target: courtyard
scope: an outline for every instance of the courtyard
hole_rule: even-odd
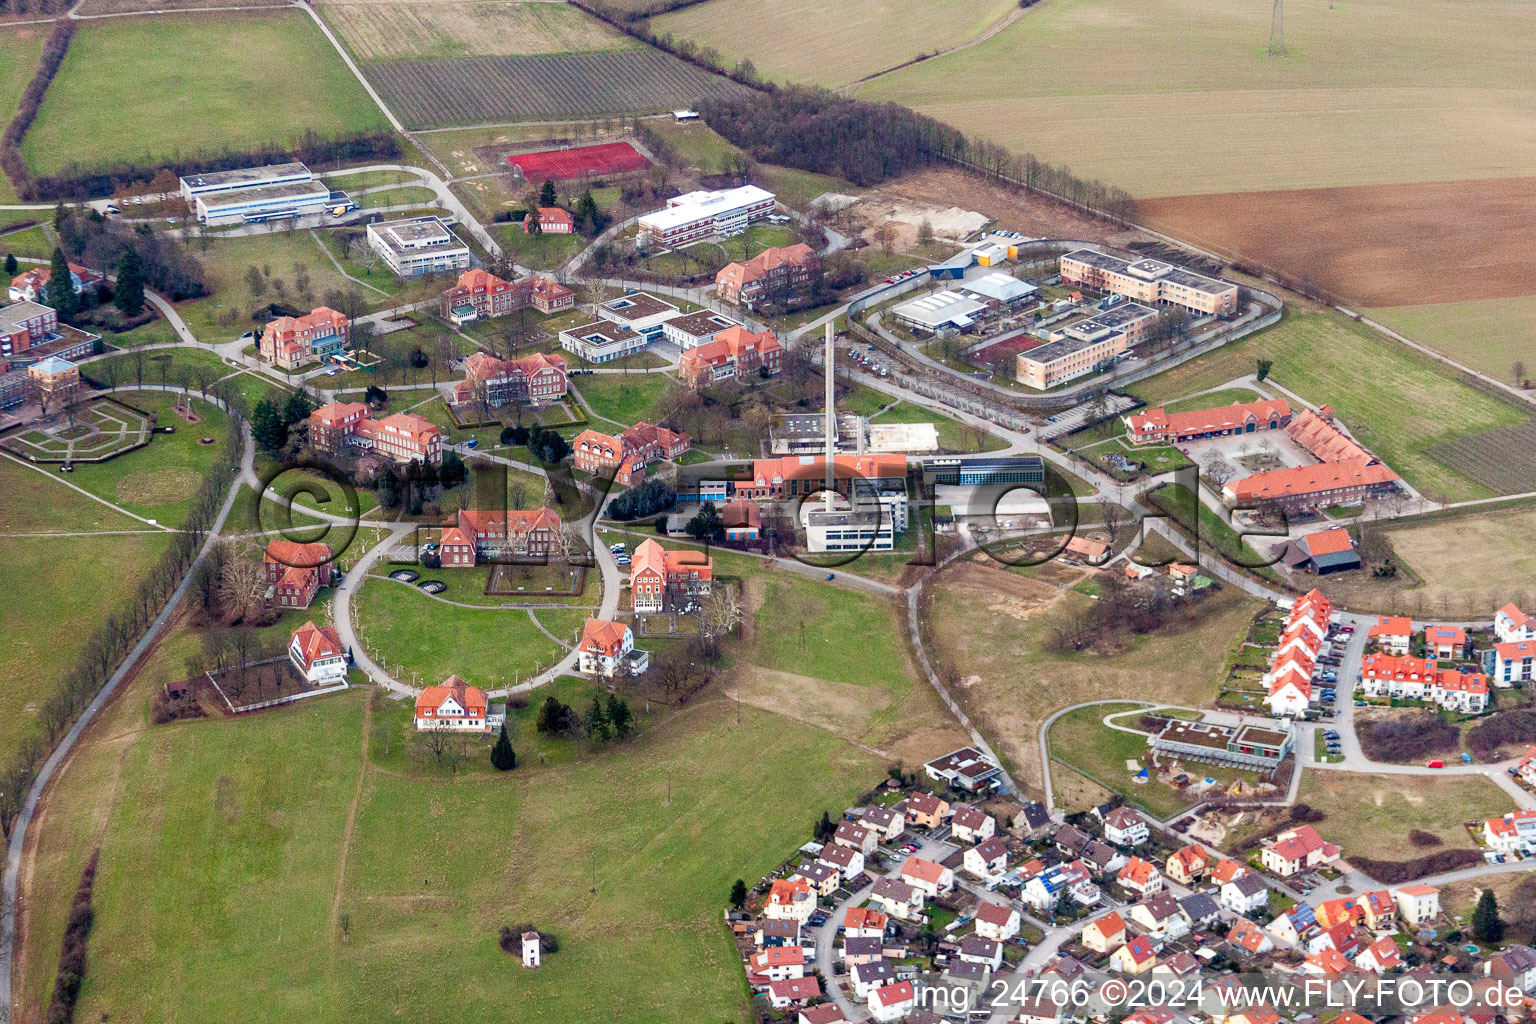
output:
[[[1,440],[0,447],[33,462],[51,463],[102,462],[148,443],[155,429],[155,418],[109,398],[99,398],[88,401],[76,409],[72,418],[61,414],[33,424]]]

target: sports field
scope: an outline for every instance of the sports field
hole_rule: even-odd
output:
[[[665,1024],[748,1020],[741,966],[719,917],[733,879],[757,879],[804,840],[823,809],[835,813],[884,776],[884,764],[828,732],[762,711],[705,700],[623,744],[547,769],[531,758],[509,775],[476,771],[453,776],[383,748],[390,705],[371,715],[360,690],[245,719],[151,728],[146,710],[150,690],[180,665],[167,657],[120,701],[71,762],[43,821],[27,909],[29,943],[17,980],[20,1006],[37,1007],[51,986],[70,892],[93,843],[102,843],[90,961],[79,1019],[177,1019],[436,1020],[451,1005],[455,1021],[573,1024],[606,1019]],[[524,922],[554,932],[561,946],[535,973],[496,948],[499,928]]]
[[[409,4],[344,0],[322,2],[320,11],[358,61],[366,62],[389,60],[426,60],[468,56],[500,56],[621,49],[639,45],[617,30],[571,6],[546,0],[502,0],[490,2],[433,2]]]
[[[1289,313],[1279,325],[1133,385],[1130,390],[1153,406],[1255,373],[1257,358],[1272,359],[1271,380],[1317,405],[1330,404],[1355,437],[1428,496],[1440,500],[1466,500],[1530,489],[1522,486],[1496,486],[1486,474],[1436,446],[1488,442],[1532,422],[1529,411],[1472,388],[1446,367],[1336,313]],[[1536,457],[1516,448],[1513,466],[1500,454],[1500,473],[1536,475]]]
[[[39,174],[55,172],[69,164],[92,166],[112,162],[149,163],[200,152],[290,142],[307,129],[328,136],[389,129],[386,120],[309,17],[298,11],[112,19],[89,22],[79,29],[22,148],[30,167]]]
[[[517,169],[528,182],[537,182],[636,171],[650,166],[650,162],[628,141],[574,147],[558,150],[546,150],[510,155],[506,159],[507,166]]]
[[[960,127],[1130,190],[1139,197],[1512,176],[1528,173],[1536,153],[1536,137],[1527,128],[1536,112],[1536,84],[1524,71],[1530,59],[1526,42],[1536,35],[1536,7],[1518,0],[1358,0],[1349,3],[1290,5],[1285,10],[1286,57],[1266,56],[1272,5],[1223,0],[1056,0],[1031,8],[1010,27],[978,45],[892,73],[854,90],[863,99],[894,99]]]
[[[720,52],[728,64],[749,58],[762,77],[778,81],[813,82],[831,87],[855,82],[863,77],[969,41],[1020,9],[1011,0],[981,0],[959,5],[946,0],[789,0],[768,5],[749,0],[710,0],[652,20],[651,29],[659,36],[671,35]]]

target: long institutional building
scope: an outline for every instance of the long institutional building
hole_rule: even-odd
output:
[[[1160,260],[1116,255],[1085,247],[1060,257],[1060,273],[1064,283],[1073,283],[1119,294],[1138,302],[1155,306],[1178,305],[1198,314],[1225,315],[1237,312],[1239,305],[1239,286],[1233,283],[1201,275]]]
[[[735,235],[744,232],[752,221],[767,217],[774,208],[775,194],[755,186],[747,185],[721,191],[695,191],[668,199],[667,208],[639,217],[637,243],[643,246],[666,248],[684,245],[710,237]]]
[[[180,190],[184,199],[192,204],[198,221],[211,226],[254,223],[322,213],[328,208],[331,190],[316,178],[302,162],[272,165],[192,175],[180,178]]]
[[[466,269],[470,266],[472,256],[467,246],[455,236],[447,223],[435,215],[415,218],[368,224],[367,235],[370,246],[377,252],[396,275],[407,278]]]

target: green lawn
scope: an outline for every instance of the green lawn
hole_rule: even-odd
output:
[[[1355,855],[1384,860],[1407,860],[1419,855],[1407,841],[1409,830],[1416,829],[1436,834],[1447,848],[1471,849],[1476,846],[1461,823],[1502,815],[1513,808],[1513,800],[1490,779],[1479,777],[1439,777],[1371,775],[1320,770],[1304,772],[1296,800],[1323,812],[1327,816],[1318,826],[1319,832],[1342,847],[1345,858]]]
[[[1227,522],[1202,502],[1198,502],[1192,491],[1180,484],[1163,484],[1148,493],[1148,500],[1158,509],[1167,514],[1188,532],[1194,530],[1193,506],[1198,505],[1198,539],[1200,544],[1213,547],[1235,567],[1251,568],[1263,575],[1272,575],[1272,570],[1267,567],[1256,568],[1263,561],[1252,543],[1245,539]],[[1257,543],[1266,551],[1278,540],[1270,538],[1256,538]]]
[[[1226,388],[1169,402],[1163,407],[1171,413],[1217,408],[1235,403],[1247,403],[1261,400],[1263,396],[1248,388]]]
[[[928,409],[904,401],[871,419],[871,423],[932,423],[936,425],[940,445],[946,450],[967,453],[995,451],[1007,447],[1007,442],[994,435]]]
[[[524,231],[520,224],[501,224],[492,229],[497,240],[502,246],[507,255],[518,263],[536,270],[555,270],[578,252],[588,243],[588,239],[578,234],[532,234]]]
[[[123,161],[148,165],[195,153],[293,143],[304,129],[328,136],[389,129],[387,122],[320,31],[301,12],[113,19],[87,23],[79,30],[22,146],[29,166],[37,173],[53,173],[70,164],[92,167]]]
[[[573,386],[586,401],[594,414],[627,425],[642,421],[655,422],[669,393],[680,385],[663,373],[637,373],[623,374],[598,374],[581,377]]]
[[[155,434],[149,445],[103,463],[77,465],[69,481],[130,511],[170,526],[180,526],[190,511],[191,502],[223,444],[201,445],[200,437],[214,437],[222,441],[228,430],[228,417],[214,405],[195,398],[191,403],[201,422],[191,425],[171,410],[177,396],[159,392],[119,392],[114,397],[128,405],[156,415],[158,425],[173,425],[178,428],[174,434]]]
[[[732,880],[759,878],[804,841],[810,821],[824,809],[835,813],[883,775],[883,766],[829,733],[763,712],[705,703],[650,729],[637,739],[556,767],[540,767],[534,743],[515,773],[447,772],[399,755],[398,708],[384,700],[367,722],[367,694],[354,692],[236,721],[141,729],[148,688],[140,685],[111,710],[112,729],[80,751],[59,783],[57,810],[40,825],[32,939],[38,951],[19,976],[18,1000],[36,1007],[51,987],[68,899],[89,847],[101,837],[90,967],[79,1018],[300,1019],[326,1024],[363,1019],[436,1019],[449,1004],[455,1021],[573,1024],[604,1020],[659,1024],[748,1019],[740,960],[719,920]],[[525,921],[557,934],[561,948],[535,973],[497,949],[498,930]],[[486,746],[473,744],[470,758],[484,760]]]
[[[369,193],[355,197],[359,207],[366,209],[383,207],[408,205],[417,206],[431,206],[435,200],[436,194],[432,189],[422,186],[411,185]]]
[[[566,652],[540,632],[524,610],[465,609],[436,600],[414,588],[390,580],[368,579],[357,596],[357,624],[363,640],[373,648],[375,659],[387,661],[391,674],[423,685],[440,682],[455,673],[471,684],[491,689],[507,686],[557,662]],[[451,589],[442,597],[455,599]],[[545,625],[559,634],[553,622]]]
[[[1288,314],[1281,324],[1132,386],[1131,390],[1150,404],[1164,402],[1253,373],[1258,358],[1273,359],[1272,380],[1318,405],[1329,404],[1357,439],[1420,490],[1439,500],[1462,500],[1489,497],[1494,492],[1469,478],[1451,461],[1442,462],[1429,452],[1434,445],[1467,435],[1525,423],[1531,418],[1525,411],[1468,386],[1442,366],[1334,312]]]
[[[748,657],[755,665],[858,685],[884,686],[908,676],[905,648],[892,634],[892,606],[879,598],[828,586],[802,577],[777,575],[766,578],[767,591],[763,606],[755,619],[756,644]],[[863,643],[849,643],[849,637],[865,638]]]
[[[63,538],[0,538],[0,634],[7,639],[0,652],[0,756],[9,757],[22,733],[35,718],[38,708],[83,651],[85,642],[102,620],[122,608],[142,577],[168,547],[168,534],[145,534]],[[44,493],[27,483],[25,495],[57,503],[70,517],[90,513],[81,503],[90,501],[58,485]],[[125,529],[123,518],[98,505],[103,519],[116,518],[112,526]],[[5,514],[9,519],[14,493],[6,489]]]
[[[66,486],[62,481],[73,478],[56,473],[57,466],[44,465],[41,472],[5,458],[0,460],[0,533],[55,533],[121,530],[153,530],[148,526]]]
[[[28,25],[0,33],[0,107],[7,119],[14,114],[22,94],[39,65],[44,41],[51,25]],[[15,191],[7,175],[0,175],[0,202],[16,203]]]
[[[216,354],[203,349],[182,347],[173,349],[158,349],[137,353],[131,351],[93,361],[82,369],[86,376],[110,386],[159,385],[187,386],[189,376],[197,387],[196,376],[205,373],[212,381],[237,372],[238,368],[227,364]],[[139,365],[142,358],[142,373]]]

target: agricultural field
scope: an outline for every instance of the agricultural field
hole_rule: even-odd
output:
[[[1065,0],[1034,6],[1008,28],[974,46],[893,72],[854,89],[856,97],[895,100],[971,132],[1147,197],[1502,177],[1526,174],[1536,153],[1536,141],[1522,128],[1536,113],[1536,90],[1521,72],[1529,57],[1522,42],[1536,35],[1536,9],[1517,0],[1417,0],[1295,5],[1285,10],[1285,57],[1268,57],[1271,5],[1175,0],[1150,5],[1132,0]],[[1178,131],[1145,133],[1157,124],[1180,126]]]
[[[1322,834],[1340,844],[1345,858],[1355,855],[1385,860],[1408,859],[1416,855],[1407,841],[1409,830],[1417,829],[1436,835],[1448,849],[1475,849],[1476,845],[1461,823],[1496,816],[1513,809],[1513,800],[1494,782],[1481,776],[1429,778],[1423,776],[1369,775],[1323,770],[1304,771],[1296,801],[1322,811],[1326,817],[1317,827]]]
[[[1034,787],[1040,784],[1038,724],[1055,709],[1090,700],[1114,697],[1169,701],[1188,706],[1208,706],[1215,700],[1231,652],[1240,641],[1261,603],[1229,589],[1203,601],[1191,622],[1127,641],[1110,650],[1064,655],[1052,651],[1049,640],[1054,619],[1081,613],[1092,599],[1067,588],[1098,574],[1054,562],[1025,571],[1012,570],[979,553],[940,574],[932,599],[931,654],[940,673],[960,679],[956,695],[980,728],[996,745],[1017,779]]]
[[[1020,10],[1009,0],[983,0],[959,8],[945,0],[913,0],[904,4],[888,0],[847,0],[831,4],[818,0],[797,0],[765,6],[746,0],[710,0],[652,20],[651,29],[659,36],[670,35],[720,52],[727,64],[749,59],[763,78],[785,82],[812,82],[830,87],[846,85],[914,59],[966,43]]]
[[[1336,313],[1288,312],[1281,324],[1133,385],[1130,390],[1152,405],[1213,388],[1253,373],[1260,357],[1274,361],[1269,379],[1317,405],[1330,404],[1353,435],[1425,495],[1438,500],[1468,500],[1529,488],[1513,484],[1518,474],[1525,482],[1536,477],[1536,455],[1516,449],[1517,464],[1497,463],[1478,456],[1475,463],[1447,454],[1441,446],[1455,443],[1457,452],[1491,446],[1491,451],[1508,452],[1500,431],[1520,429],[1532,421],[1529,412],[1469,386],[1444,366]],[[1497,472],[1508,476],[1507,484],[1497,488],[1482,480]]]
[[[884,764],[829,732],[763,711],[707,699],[649,727],[637,738],[543,767],[531,746],[518,745],[520,768],[506,775],[484,770],[485,746],[471,745],[471,764],[456,775],[400,750],[399,709],[358,690],[243,719],[150,727],[149,694],[179,669],[179,658],[156,659],[71,760],[38,828],[17,987],[18,1005],[38,1008],[52,986],[69,898],[92,846],[101,843],[90,965],[79,1008],[83,1019],[218,1018],[306,1019],[328,1024],[359,1019],[435,1019],[448,1004],[465,1024],[512,1020],[559,1024],[622,1019],[651,1024],[748,1019],[739,960],[718,920],[732,880],[758,878],[805,840],[809,823],[825,809],[835,813],[884,777]],[[497,948],[498,930],[525,921],[557,934],[561,949],[531,973]],[[646,900],[634,900],[635,879],[646,879]]]
[[[496,2],[441,2],[409,4],[325,0],[320,6],[321,14],[338,33],[355,59],[366,64],[395,60],[435,60],[468,57],[564,53],[632,48],[638,45],[627,36],[572,6],[541,0],[500,0]]]
[[[327,137],[388,129],[387,121],[306,14],[295,12],[108,19],[88,23],[79,30],[22,146],[28,165],[38,174],[54,173],[68,164],[93,167],[114,162],[151,164],[179,155],[288,142],[305,129]]]
[[[1366,315],[1413,340],[1494,379],[1515,386],[1522,384],[1515,372],[1518,366],[1521,378],[1536,380],[1536,294],[1528,294],[1518,297],[1396,306],[1366,310]]]
[[[0,32],[0,107],[6,119],[10,118],[18,106],[22,93],[39,65],[43,44],[49,25],[27,25]],[[8,176],[0,175],[0,201],[13,203],[17,200]]]
[[[464,57],[440,60],[381,63],[369,66],[368,75],[394,113],[412,129],[501,121],[545,120],[667,110],[696,103],[701,97],[737,91],[743,87],[652,48],[581,53],[494,57]]]
[[[94,16],[155,11],[172,11],[185,8],[191,10],[208,7],[206,0],[84,0],[77,9],[81,16]],[[280,7],[289,5],[285,0],[243,0],[241,6],[256,7],[265,6]]]
[[[1536,509],[1525,507],[1495,512],[1484,512],[1417,526],[1406,525],[1383,532],[1391,549],[1423,583],[1402,595],[1406,608],[1442,614],[1455,609],[1459,619],[1482,619],[1506,599],[1501,595],[1525,592],[1536,595],[1536,553],[1529,542],[1536,525]],[[1489,566],[1498,566],[1496,577],[1490,577]],[[1467,558],[1467,552],[1478,552],[1477,558]]]

